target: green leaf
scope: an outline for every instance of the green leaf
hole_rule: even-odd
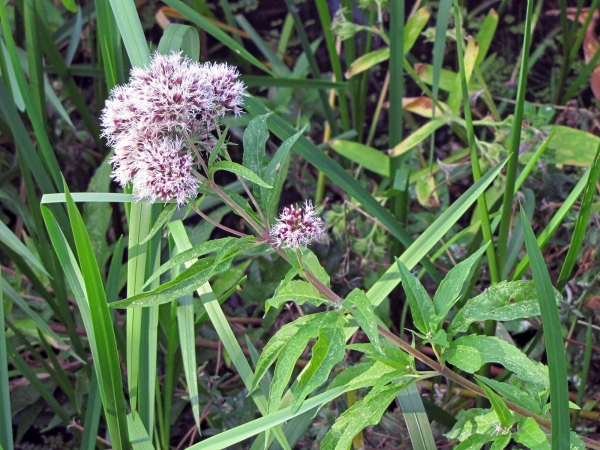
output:
[[[94,352],[94,359],[103,363],[95,364],[103,401],[105,415],[112,440],[113,448],[118,449],[127,448],[128,438],[127,434],[125,404],[121,374],[121,370],[112,320],[110,316],[100,273],[84,223],[80,213],[71,198],[65,182],[64,188],[69,216],[74,236],[82,274],[90,309],[93,313],[91,316],[96,348]]]
[[[74,0],[61,0],[62,4],[64,5],[66,9],[72,12],[76,12],[78,11],[78,7]]]
[[[2,446],[7,450],[13,450],[13,438],[12,421],[10,397],[8,370],[8,363],[5,332],[4,309],[4,304],[2,290],[0,288],[0,432],[0,446]]]
[[[496,393],[484,383],[478,381],[479,386],[483,389],[487,397],[490,402],[492,407],[499,419],[499,422],[502,428],[506,429],[510,429],[516,420],[513,416],[512,412],[508,408],[500,396]]]
[[[160,213],[154,224],[148,234],[140,243],[140,245],[144,244],[150,240],[160,229],[168,223],[173,215],[177,209],[177,204],[167,204]],[[148,280],[145,285],[149,284]]]
[[[249,391],[251,393],[257,388],[258,384],[270,367],[279,356],[289,342],[296,337],[299,331],[311,322],[316,320],[319,326],[327,312],[324,312],[300,317],[294,321],[281,327],[269,341],[263,350],[257,363],[255,373]]]
[[[0,223],[0,243],[22,257],[25,261],[27,263],[43,274],[49,277],[50,276],[43,266],[39,261],[31,252],[12,232],[1,220]]]
[[[216,252],[222,249],[224,245],[237,238],[227,237],[208,241],[180,253],[173,257],[167,262],[158,268],[149,278],[144,285],[144,287],[148,285],[158,277],[167,271],[198,257],[208,254]]]
[[[269,414],[276,412],[279,408],[280,400],[293,372],[297,360],[301,356],[310,340],[316,338],[319,334],[320,328],[324,322],[331,322],[332,318],[337,319],[339,313],[335,311],[330,311],[304,324],[293,337],[287,343],[281,352],[275,369],[269,393],[268,410]]]
[[[435,314],[433,303],[418,279],[410,273],[409,269],[399,259],[395,259],[401,275],[403,287],[407,297],[414,323],[418,330],[425,334],[435,330],[434,314]]]
[[[396,157],[406,153],[424,140],[435,131],[447,123],[447,120],[437,119],[428,122],[412,133],[406,138],[392,149],[388,151],[389,156]]]
[[[498,423],[498,418],[494,410],[490,409],[471,408],[467,410],[461,410],[457,417],[457,421],[453,428],[445,436],[450,439],[456,439],[463,441],[473,434],[491,434],[494,428],[494,425]]]
[[[224,170],[233,173],[254,183],[262,187],[270,189],[272,188],[272,186],[264,182],[259,176],[249,169],[239,164],[228,161],[222,160],[213,164],[209,171],[209,175],[212,177],[216,171],[220,170]]]
[[[244,153],[243,156],[243,166],[260,177],[262,177],[269,163],[265,153],[265,149],[266,143],[269,137],[269,132],[267,126],[267,118],[271,115],[268,113],[253,118],[249,123],[244,133],[243,138]]]
[[[378,351],[383,353],[379,338],[379,334],[377,328],[377,319],[370,301],[364,292],[357,288],[350,293],[342,303],[343,307],[350,312],[375,348]]]
[[[284,303],[289,301],[293,301],[301,305],[307,301],[316,306],[318,306],[329,301],[313,286],[305,281],[295,280],[283,286],[276,292],[275,296],[267,301],[270,306],[278,308]]]
[[[369,360],[349,367],[340,373],[329,385],[327,389],[331,390],[345,385],[345,391],[349,391],[372,386],[378,383],[380,379],[390,373],[399,371],[393,367],[380,361],[373,360]]]
[[[128,428],[130,439],[131,444],[134,450],[154,450],[151,438],[149,437],[139,414],[131,415],[133,414],[127,414],[127,420]]]
[[[266,212],[277,207],[274,203],[280,192],[285,181],[282,170],[289,159],[291,149],[298,139],[305,132],[307,125],[306,125],[295,134],[284,141],[276,152],[264,171],[263,178],[266,183],[272,185],[273,189],[267,191],[261,189],[259,199],[257,199]]]
[[[512,433],[511,433],[507,435],[501,435],[495,438],[494,442],[490,448],[490,450],[502,450],[507,447],[510,442],[512,439]]]
[[[467,301],[465,305],[459,310],[448,328],[448,334],[453,335],[459,332],[465,332],[472,322],[486,320],[507,321],[535,316],[540,314],[539,304],[534,281],[503,281],[486,289],[483,293]],[[554,289],[554,299],[557,304],[562,298],[559,292]]]
[[[545,434],[537,423],[533,418],[528,417],[520,421],[519,428],[517,432],[513,434],[513,439],[518,443],[522,444],[531,450],[549,450],[551,447]],[[569,432],[567,432],[566,439],[569,440]],[[562,448],[569,448],[567,443],[567,447]]]
[[[480,382],[485,384],[496,391],[505,399],[538,415],[542,415],[542,406],[538,395],[537,399],[528,392],[526,392],[514,385],[504,382],[502,382],[484,377],[479,375],[475,375],[475,378]]]
[[[459,299],[463,289],[464,285],[467,281],[472,271],[473,267],[478,261],[485,251],[488,245],[484,246],[464,261],[463,261],[450,270],[444,279],[440,284],[434,296],[433,303],[436,314],[436,327],[439,327],[450,310]]]
[[[550,276],[540,249],[537,243],[531,226],[523,209],[521,207],[521,218],[527,252],[530,258],[533,277],[540,306],[550,381],[550,396],[552,415],[551,419],[552,425],[552,449],[557,450],[567,448],[569,444],[569,433],[570,429],[568,395],[569,397],[567,370],[562,332],[562,326]]]
[[[465,440],[455,447],[454,446],[454,450],[479,450],[487,443],[492,439],[489,435],[474,434],[470,436]]]
[[[353,344],[347,345],[347,349],[359,351],[364,353],[372,359],[383,363],[393,368],[400,370],[407,370],[407,366],[412,367],[412,357],[397,347],[393,346],[383,346],[383,353],[376,350],[373,344],[367,343],[362,344]]]
[[[330,320],[325,320],[321,326],[317,343],[312,347],[312,356],[308,365],[299,377],[298,383],[294,392],[292,403],[292,411],[297,411],[309,394],[326,382],[333,367],[344,358],[346,352],[345,347],[345,339],[344,326],[347,321],[343,314],[337,312],[337,317],[334,315],[330,316]]]
[[[194,28],[187,25],[171,23],[167,26],[159,43],[157,50],[160,53],[167,54],[176,49],[180,49],[184,55],[194,61],[198,61],[200,54],[200,41],[198,31]]]
[[[308,249],[303,250],[301,258],[303,266],[310,271],[310,273],[316,277],[320,281],[327,286],[330,286],[330,279],[329,275],[320,263],[318,259],[314,253]]]
[[[356,142],[340,140],[333,140],[330,144],[331,148],[343,156],[361,165],[365,168],[382,176],[388,177],[390,173],[390,157],[383,152]]]
[[[150,54],[148,46],[136,8],[134,3],[129,0],[110,0],[110,4],[125,46],[128,55],[131,62],[134,67],[143,67],[150,62]]]
[[[453,341],[450,349],[445,352],[444,356],[447,362],[469,373],[474,373],[480,369],[483,364],[495,362],[501,364],[523,380],[533,383],[539,388],[545,387],[549,384],[547,368],[541,364],[530,359],[516,347],[496,337],[472,335],[468,335]]]
[[[399,383],[385,386],[379,389],[374,389],[363,399],[357,402],[350,408],[340,415],[323,440],[320,444],[321,450],[346,450],[350,445],[354,437],[359,432],[368,426],[375,425],[379,423],[383,414],[389,405],[403,389],[414,380],[410,379]]]

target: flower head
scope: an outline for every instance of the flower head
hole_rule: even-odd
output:
[[[214,140],[211,132],[215,129],[218,119],[228,111],[240,115],[244,92],[244,84],[238,80],[239,74],[235,68],[226,64],[198,63],[176,52],[166,55],[154,54],[148,67],[132,69],[129,83],[115,87],[106,103],[101,119],[103,135],[114,150],[114,155],[109,161],[113,166],[113,176],[123,187],[131,180],[137,198],[149,201],[176,199],[179,205],[196,196],[198,182],[191,173],[195,163],[191,146],[199,143],[203,147],[210,147]]]
[[[297,249],[308,246],[314,238],[318,240],[322,238],[324,234],[324,224],[321,218],[317,216],[315,209],[311,201],[306,201],[304,207],[301,209],[293,206],[285,207],[279,218],[278,222],[271,228],[270,234],[272,239],[277,247]]]

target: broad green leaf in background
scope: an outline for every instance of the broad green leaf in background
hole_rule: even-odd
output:
[[[388,176],[390,172],[390,157],[383,152],[356,142],[339,140],[335,140],[330,143],[331,148],[343,156],[361,165],[365,168],[378,174],[384,176]]]
[[[318,306],[329,301],[316,289],[316,288],[307,282],[298,280],[293,280],[276,291],[276,295],[267,301],[270,306],[278,308],[284,303],[289,301],[293,301],[301,305],[307,301],[316,306]]]
[[[436,119],[428,122],[412,133],[388,152],[389,156],[396,157],[401,155],[407,152],[416,146],[438,129],[448,123],[447,120]]]
[[[588,132],[561,125],[553,125],[552,128],[554,135],[548,147],[554,152],[556,164],[563,165],[570,165],[587,167],[593,163],[597,148],[600,144],[600,138]]]
[[[481,294],[467,301],[465,305],[456,314],[447,330],[450,335],[460,332],[465,332],[470,324],[476,321],[494,320],[499,321],[505,321],[532,317],[540,314],[540,310],[534,281],[512,281],[514,282],[504,281],[489,287]],[[562,300],[562,296],[555,289],[554,294],[556,303]]]
[[[498,424],[499,420],[494,410],[490,409],[473,408],[460,411],[457,417],[458,420],[454,426],[445,436],[450,439],[456,439],[463,441],[473,434],[491,434],[496,424]]]
[[[344,315],[338,312],[337,316],[331,315],[329,320],[325,320],[322,324],[320,329],[317,343],[312,347],[312,356],[308,365],[299,377],[297,386],[294,392],[292,403],[292,411],[297,411],[308,395],[327,381],[330,373],[334,366],[344,358],[345,354],[345,339],[344,326],[347,321]]]
[[[390,404],[402,390],[406,388],[414,380],[411,379],[388,385],[378,389],[374,389],[363,399],[357,402],[350,408],[340,415],[319,446],[323,450],[346,450],[351,443],[355,435],[366,427],[379,423],[383,414]]]
[[[397,259],[396,263],[400,271],[403,286],[410,308],[414,324],[421,333],[426,334],[431,331],[434,331],[436,327],[434,322],[435,312],[433,303],[426,291],[419,281],[409,270],[404,263]]]
[[[379,351],[383,352],[380,342],[377,327],[377,320],[373,308],[369,299],[363,291],[357,288],[350,292],[342,303],[343,307],[350,312],[375,348]]]

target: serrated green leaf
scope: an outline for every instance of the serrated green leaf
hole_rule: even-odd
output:
[[[494,428],[494,425],[498,423],[498,418],[495,412],[491,409],[471,408],[473,409],[463,410],[458,414],[456,423],[452,429],[445,436],[450,439],[456,439],[463,441],[473,434],[491,434]]]
[[[295,280],[290,282],[278,290],[275,296],[267,301],[270,306],[276,308],[289,301],[293,301],[301,305],[307,301],[316,306],[320,306],[322,304],[327,302],[327,299],[312,285],[304,281]]]
[[[383,353],[379,338],[379,334],[377,328],[377,320],[373,308],[369,299],[363,291],[359,289],[354,289],[346,298],[342,303],[342,306],[351,313],[361,328],[365,333],[376,350]]]
[[[144,244],[150,240],[165,224],[169,222],[177,208],[177,204],[167,204],[161,212],[155,222],[147,236],[140,243],[140,245]],[[147,281],[146,285],[149,283]]]
[[[264,171],[263,180],[274,188],[267,191],[264,189],[260,189],[260,194],[257,200],[266,211],[270,211],[275,205],[274,202],[281,190],[285,181],[284,177],[282,177],[282,170],[288,160],[291,149],[301,135],[305,132],[307,125],[306,125],[295,134],[284,141],[276,152]]]
[[[218,251],[226,244],[235,239],[231,237],[218,239],[207,241],[190,249],[180,253],[173,257],[166,263],[159,267],[150,277],[145,283],[144,287],[148,285],[158,277],[167,271],[198,257]]]
[[[443,329],[439,329],[438,331],[434,333],[433,337],[430,339],[425,339],[424,342],[430,342],[445,348],[449,348],[450,346],[447,333]]]
[[[306,268],[320,281],[327,286],[330,286],[330,278],[328,274],[321,264],[316,256],[313,252],[308,249],[304,250],[303,251],[301,259],[304,266]]]
[[[383,353],[379,352],[372,344],[368,343],[362,344],[351,344],[346,346],[347,349],[359,351],[366,354],[372,359],[383,363],[395,369],[406,369],[407,366],[411,366],[412,361],[412,357],[399,348],[394,346],[383,346]]]
[[[237,163],[222,160],[213,164],[209,171],[210,176],[212,177],[216,171],[223,170],[233,173],[254,183],[264,188],[271,189],[272,186],[263,181],[260,176],[255,173],[251,170]]]
[[[479,450],[487,443],[492,439],[490,435],[473,434],[454,448],[454,450]]]
[[[475,373],[483,364],[495,362],[503,365],[521,379],[532,383],[540,387],[547,387],[549,383],[547,367],[530,359],[516,347],[496,337],[487,336],[469,335],[460,338],[451,343],[451,348],[444,353],[445,361],[469,373]]]
[[[517,432],[513,434],[513,439],[517,442],[524,445],[531,450],[549,450],[551,447],[547,437],[535,420],[532,418],[528,417],[520,421],[519,428]]]
[[[305,325],[315,320],[322,321],[327,312],[303,316],[281,327],[269,341],[263,350],[256,365],[256,369],[249,392],[252,393],[257,388],[260,381],[264,376],[269,368],[279,356],[286,346],[298,333]]]
[[[321,450],[346,450],[351,443],[355,435],[366,427],[379,423],[383,414],[389,405],[403,389],[414,380],[407,380],[399,383],[385,386],[379,389],[372,389],[370,393],[363,399],[357,402],[340,416],[331,428],[323,440],[320,446]]]
[[[168,302],[192,292],[208,281],[213,275],[221,273],[229,269],[233,260],[236,255],[250,246],[253,237],[248,238],[234,239],[225,244],[217,256],[201,259],[184,271],[175,279],[158,287],[150,292],[145,292],[132,296],[120,301],[111,303],[111,308],[127,308],[139,306],[150,306],[157,305]]]
[[[507,447],[510,442],[512,438],[512,433],[510,433],[506,435],[501,435],[495,438],[490,450],[502,450]]]
[[[244,133],[243,138],[244,151],[243,158],[243,166],[259,176],[262,177],[269,162],[266,156],[265,151],[266,143],[269,137],[269,133],[266,122],[271,113],[267,113],[256,117],[250,121]]]
[[[398,258],[396,262],[400,270],[402,285],[407,297],[414,323],[418,330],[425,334],[433,330],[434,326],[434,306],[429,296],[419,281]]]
[[[485,384],[477,380],[479,385],[484,391],[491,404],[492,407],[499,419],[499,422],[502,428],[507,429],[511,428],[515,421],[516,421],[512,413],[508,408],[504,402],[501,397]]]
[[[373,360],[369,360],[347,368],[338,375],[329,385],[327,389],[330,390],[341,386],[345,386],[345,391],[355,390],[361,388],[373,386],[384,376],[392,372],[397,372],[397,369],[379,361]]]
[[[534,281],[503,281],[490,287],[481,294],[467,301],[465,305],[461,308],[452,321],[447,331],[451,335],[466,331],[471,323],[478,321],[490,320],[505,321],[541,315]],[[555,298],[558,303],[562,298],[559,292],[555,290]]]
[[[338,313],[337,317],[332,315],[329,320],[325,320],[321,326],[317,343],[312,347],[312,356],[309,364],[301,374],[296,388],[294,392],[292,403],[292,411],[297,411],[302,404],[305,398],[313,391],[326,382],[333,367],[345,357],[345,334],[343,328],[347,321],[343,314]]]
[[[331,311],[321,315],[314,320],[303,325],[295,335],[293,339],[289,340],[281,352],[277,362],[270,388],[268,404],[268,414],[276,412],[279,408],[279,404],[284,391],[290,379],[297,360],[301,356],[310,340],[316,338],[319,334],[319,329],[323,322],[330,320],[333,314],[337,317],[339,313],[335,311]]]
[[[464,286],[471,272],[473,267],[487,249],[487,244],[468,258],[460,263],[450,270],[440,284],[434,296],[433,303],[436,314],[436,327],[439,327],[443,322],[447,314],[454,305],[459,299]]]
[[[501,382],[478,375],[475,375],[476,379],[498,392],[503,398],[536,414],[542,415],[542,406],[539,401],[537,401],[535,397],[530,394],[511,384],[505,382]]]

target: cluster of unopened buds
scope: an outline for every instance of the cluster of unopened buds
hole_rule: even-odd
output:
[[[226,64],[198,63],[178,53],[166,55],[155,53],[149,65],[144,68],[133,68],[129,82],[113,89],[104,109],[101,120],[104,136],[115,152],[110,161],[113,167],[113,178],[124,187],[131,181],[136,199],[151,202],[175,199],[179,206],[196,197],[199,181],[194,175],[195,157],[191,145],[196,145],[201,149],[209,148],[214,142],[211,132],[215,130],[219,120],[228,110],[237,115],[241,114],[245,85],[238,80],[239,74],[235,68]]]

